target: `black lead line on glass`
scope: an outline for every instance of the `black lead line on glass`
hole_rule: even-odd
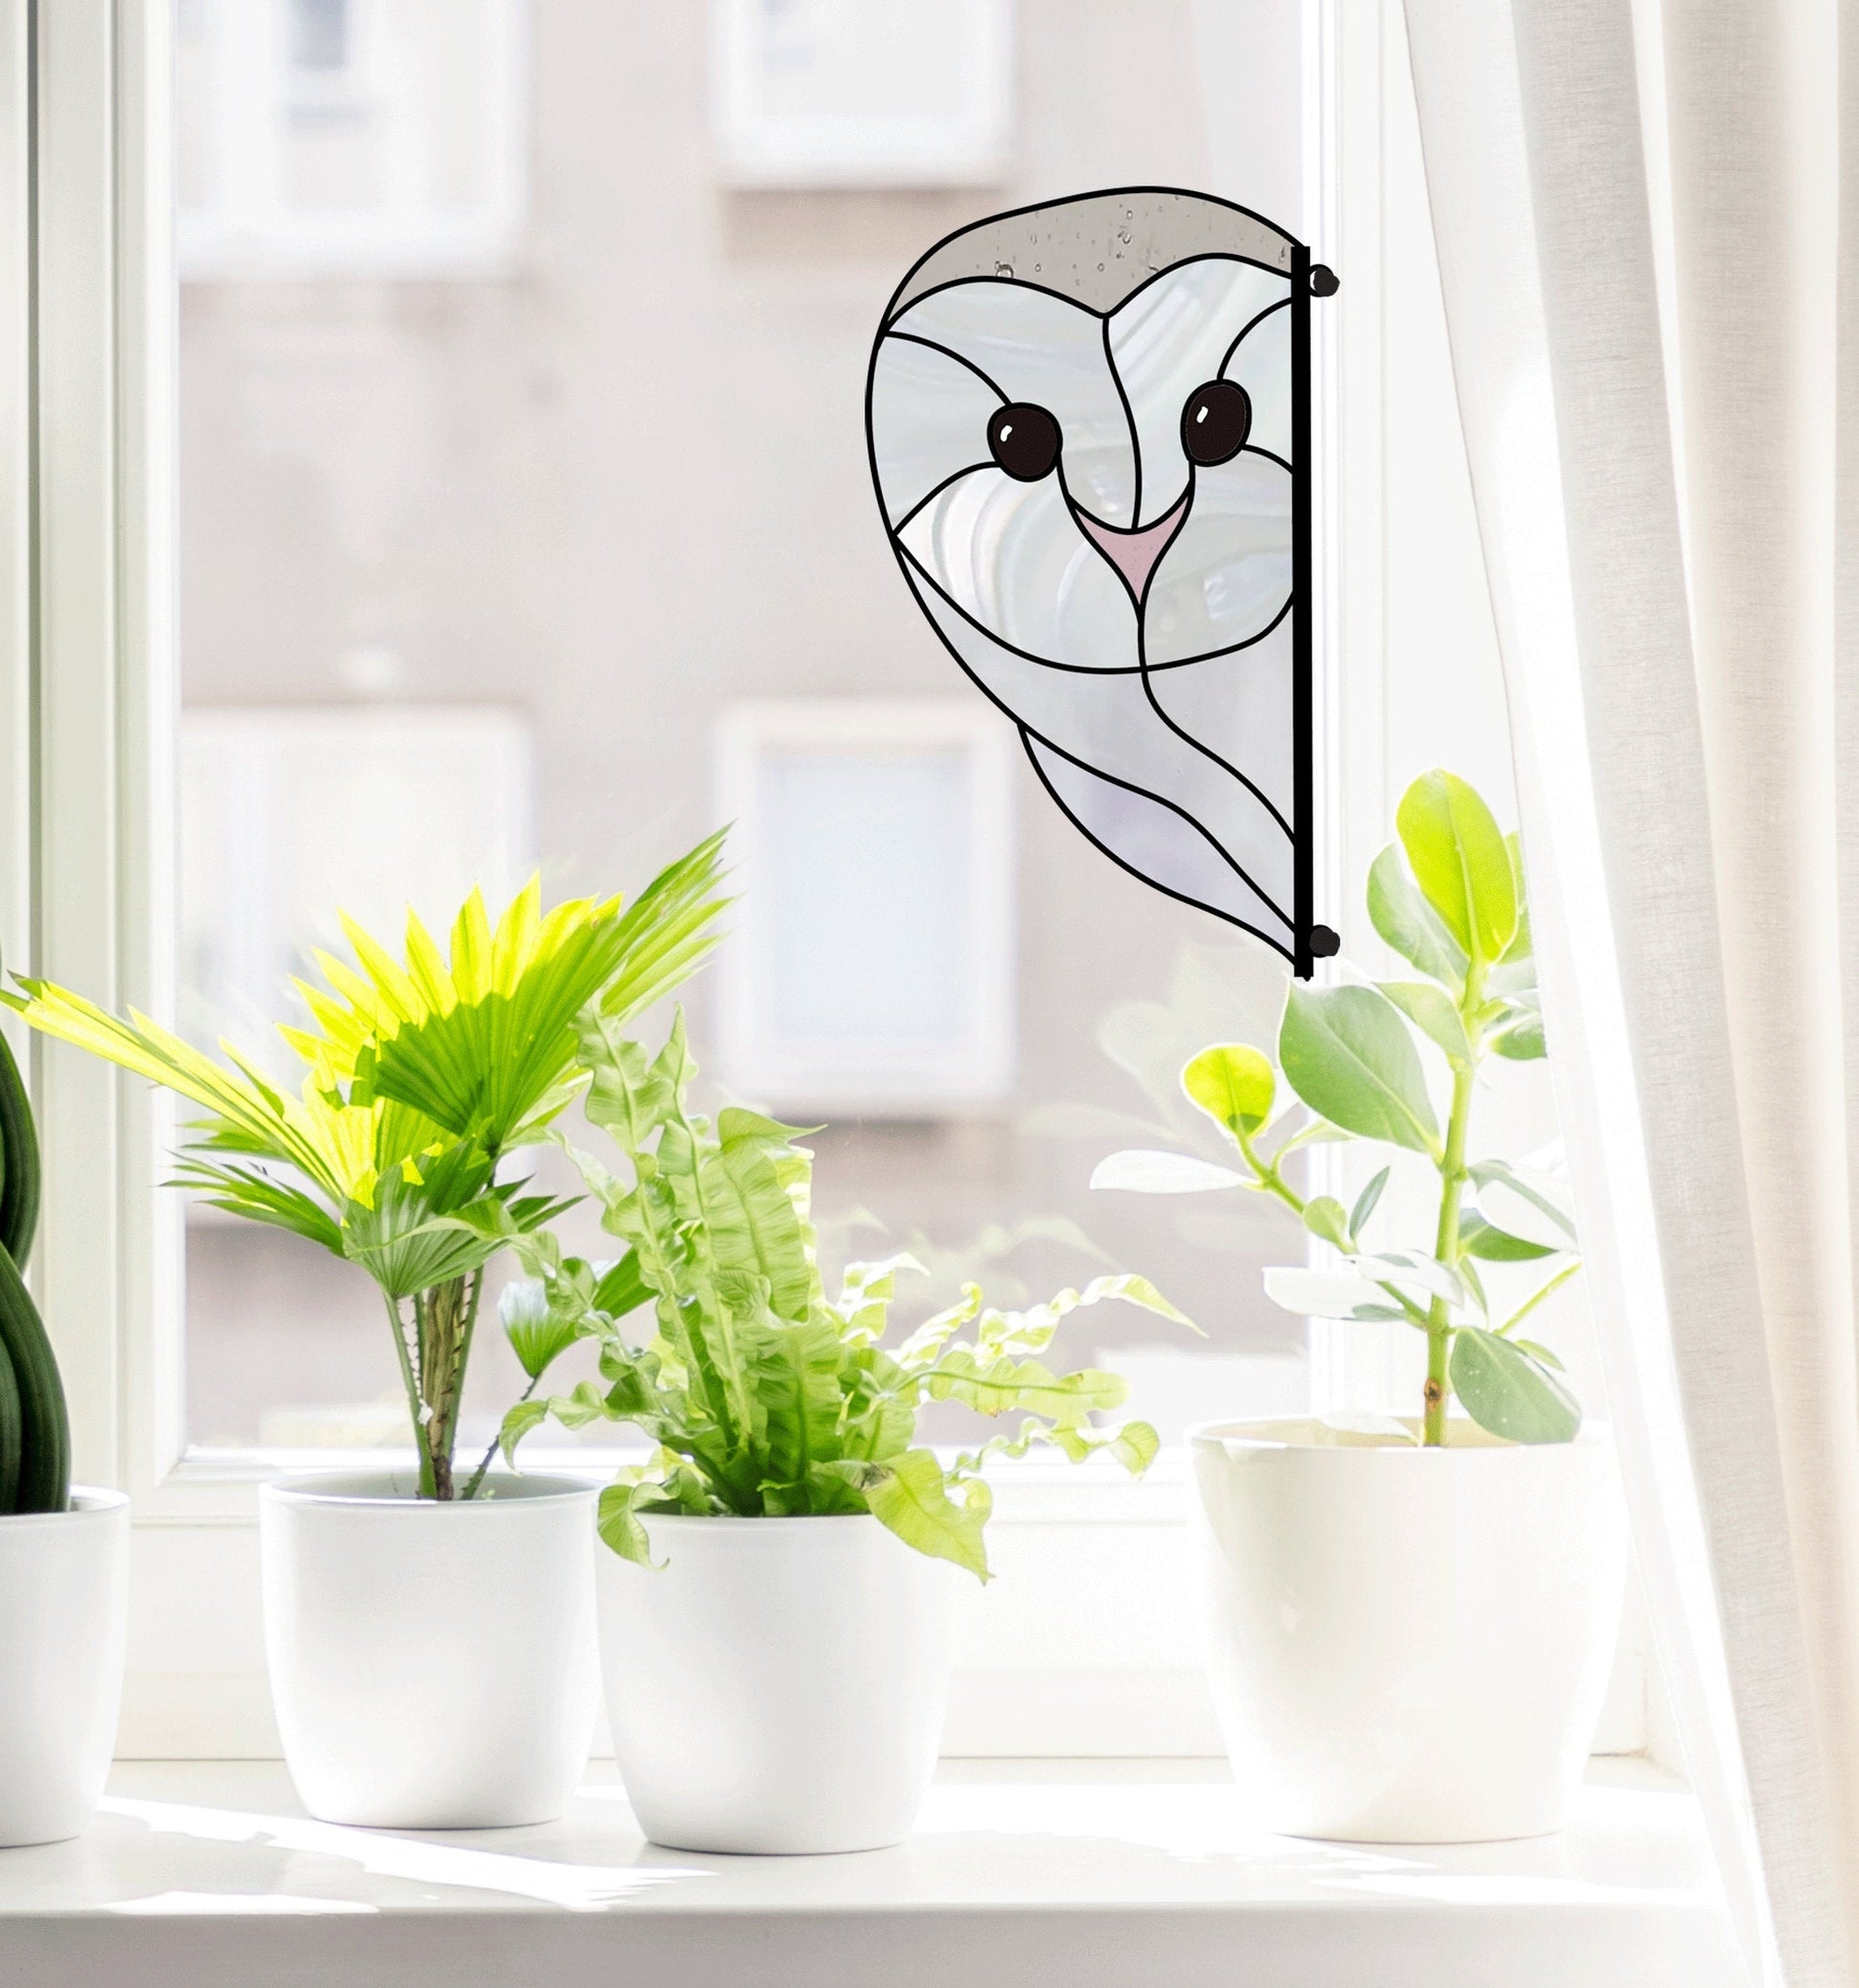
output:
[[[947,236],[911,267],[887,308],[869,363],[865,424],[874,483],[899,566],[942,643],[979,690],[1015,723],[1044,790],[1103,855],[1165,893],[1258,935],[1305,977],[1339,942],[1314,916],[1311,300],[1335,294],[1338,279],[1264,216],[1209,196],[1165,187],[1094,193],[997,215]]]

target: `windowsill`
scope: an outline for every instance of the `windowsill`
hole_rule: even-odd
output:
[[[1186,1480],[1186,1452],[1176,1445],[1165,1450],[1140,1479],[1102,1458],[1077,1465],[1044,1459],[992,1460],[987,1473],[995,1492],[995,1523],[1147,1523],[1180,1517]],[[412,1451],[384,1447],[360,1449],[191,1449],[158,1486],[136,1497],[135,1517],[139,1525],[256,1524],[259,1486],[285,1472],[388,1467],[412,1461]],[[554,1472],[605,1483],[621,1464],[641,1462],[648,1453],[645,1447],[556,1446],[531,1443],[522,1451],[521,1467],[527,1472]]]
[[[392,1980],[400,1988],[467,1979],[697,1987],[725,1978],[851,1988],[1010,1977],[1022,1986],[1244,1978],[1293,1988],[1418,1983],[1514,1988],[1741,1988],[1741,1975],[1693,1798],[1677,1783],[1637,1759],[1594,1763],[1569,1828],[1549,1839],[1462,1848],[1376,1848],[1266,1837],[1244,1828],[1224,1764],[1207,1762],[945,1763],[914,1839],[892,1851],[812,1858],[710,1858],[645,1845],[609,1768],[597,1765],[562,1823],[498,1832],[375,1832],[307,1821],[277,1763],[121,1764],[96,1824],[78,1842],[0,1853],[0,1938],[17,1977],[92,1988],[137,1978],[210,1988]]]

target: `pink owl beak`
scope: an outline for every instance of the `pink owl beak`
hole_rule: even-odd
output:
[[[1186,489],[1176,504],[1151,524],[1136,528],[1122,528],[1105,524],[1073,504],[1073,511],[1081,529],[1122,578],[1137,607],[1141,609],[1153,570],[1185,522],[1188,511],[1190,492]]]

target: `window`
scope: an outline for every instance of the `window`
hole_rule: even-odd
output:
[[[0,310],[1,474],[19,502],[0,508],[0,940],[7,961],[252,1042],[334,901],[449,897],[467,871],[497,891],[535,864],[551,894],[635,886],[713,824],[743,711],[786,710],[747,821],[749,860],[804,866],[882,758],[898,839],[953,818],[1010,838],[1012,887],[973,930],[1012,957],[990,1011],[970,958],[914,1009],[876,973],[823,1011],[815,952],[774,954],[779,1002],[718,972],[691,989],[694,1038],[710,1075],[769,1081],[768,1048],[823,1047],[846,1102],[817,1143],[829,1254],[916,1245],[940,1288],[976,1272],[1000,1294],[1079,1281],[1105,1261],[1146,1271],[1209,1331],[1204,1342],[1106,1309],[1074,1344],[1121,1365],[1165,1438],[1216,1406],[1292,1407],[1312,1385],[1302,1328],[1264,1301],[1256,1269],[1297,1246],[1259,1202],[1166,1205],[1089,1193],[1092,1165],[1110,1147],[1192,1132],[1173,1072],[1202,1043],[1271,1027],[1276,971],[1095,856],[1007,755],[1015,808],[987,798],[990,712],[974,697],[942,759],[933,726],[824,766],[792,742],[823,708],[867,727],[972,698],[908,601],[884,542],[864,456],[862,379],[880,309],[904,266],[958,221],[1058,186],[1161,181],[1238,192],[1230,135],[1190,87],[1207,22],[1190,0],[1140,0],[1079,33],[1049,12],[1023,21],[1016,179],[987,193],[745,190],[728,183],[706,120],[704,11],[666,11],[646,63],[630,10],[566,0],[522,17],[506,0],[192,5],[128,10],[77,0],[40,11],[32,159],[0,150],[0,252],[16,277]],[[133,1751],[262,1750],[270,1744],[257,1630],[252,1485],[281,1450],[373,1443],[393,1376],[379,1318],[341,1273],[158,1194],[165,1107],[107,1071],[37,1045],[31,1067],[47,1131],[47,1214],[38,1274],[75,1404],[80,1469],[137,1493],[140,1563],[124,1743]],[[1368,146],[1311,203],[1350,301],[1327,365],[1348,467],[1330,594],[1333,904],[1384,832],[1386,798],[1415,767],[1446,757],[1502,793],[1504,723],[1472,538],[1380,514],[1383,332],[1416,361],[1396,443],[1440,482],[1442,516],[1465,500],[1422,251],[1379,292],[1382,157]],[[1214,1750],[1168,1461],[1143,1485],[1038,1468],[1001,1481],[996,1584],[970,1601],[950,1742],[957,1751]],[[883,1026],[956,1045],[974,1075],[959,1111],[857,1088],[849,1048]],[[1247,72],[1247,139],[1294,186],[1301,96],[1293,63]],[[378,162],[416,129],[395,179],[295,180],[279,164],[299,143]],[[1390,229],[1424,224],[1418,165],[1389,135]],[[1453,713],[1457,738],[1392,734],[1388,684],[1421,688],[1401,708]],[[1359,1355],[1333,1335],[1318,1342],[1318,1389],[1361,1397]],[[1319,45],[1326,109],[1380,75]],[[491,1349],[468,1407],[482,1430],[509,1389]],[[817,923],[824,871],[774,879]],[[455,62],[403,59],[443,15]],[[1442,697],[1442,630],[1464,670]],[[843,865],[831,890],[883,888]],[[1382,586],[1382,530],[1402,567]]]
[[[1166,1207],[1088,1190],[1094,1162],[1143,1122],[1198,1137],[1173,1075],[1204,1037],[1270,1028],[1278,973],[1093,855],[1043,800],[1015,738],[914,618],[887,552],[865,460],[861,376],[886,294],[939,229],[910,202],[885,203],[880,237],[848,257],[834,240],[841,195],[806,196],[805,235],[774,263],[740,245],[774,224],[771,196],[720,190],[701,101],[648,88],[602,6],[539,11],[526,69],[539,152],[524,271],[412,288],[389,273],[264,285],[236,270],[182,272],[179,340],[181,774],[183,853],[211,853],[182,872],[182,1015],[209,1042],[226,1015],[258,1053],[337,902],[397,924],[395,897],[458,890],[468,857],[496,890],[515,856],[539,863],[552,895],[633,887],[721,819],[735,817],[747,896],[730,956],[688,993],[699,1065],[737,1095],[819,1120],[817,1206],[830,1257],[913,1248],[930,1268],[926,1307],[972,1275],[1009,1302],[1116,1267],[1145,1269],[1211,1335],[1205,1344],[1136,1313],[1093,1315],[1075,1350],[1136,1355],[1139,1400],[1173,1439],[1195,1411],[1201,1363],[1266,1362],[1275,1400],[1300,1386],[1302,1327],[1268,1304],[1250,1269],[1287,1245],[1271,1209],[1250,1201]],[[207,1449],[395,1440],[394,1372],[366,1284],[266,1231],[194,1208],[187,1218],[187,1441]],[[423,0],[353,0],[285,10],[287,65],[334,92],[431,23]],[[495,813],[522,782],[413,735],[492,706],[527,733],[534,818],[500,828]],[[475,1358],[466,1437],[487,1442],[511,1382],[495,1343]],[[1152,110],[1142,140],[1188,184],[1207,178],[1201,141]],[[219,76],[238,101],[264,91],[261,47],[222,36]],[[1129,137],[1104,130],[1076,172],[1102,183],[1134,170]],[[770,25],[826,63],[840,9]],[[431,112],[442,128],[496,77],[458,74]],[[844,56],[901,75],[909,47],[852,38]],[[960,53],[969,32],[898,1],[915,34]],[[691,23],[682,47],[694,71],[730,53]],[[1082,60],[1079,88],[1112,81],[1109,53]],[[691,203],[721,203],[723,230],[688,220]],[[1160,59],[1132,20],[1122,56]],[[638,203],[618,226],[610,190],[626,185]]]

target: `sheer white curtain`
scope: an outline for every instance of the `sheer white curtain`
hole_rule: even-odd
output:
[[[1848,1196],[1859,1170],[1859,7],[1831,0],[1663,0],[1662,19],[1627,0],[1405,0],[1412,59],[1458,393],[1512,706],[1549,1024],[1627,1480],[1669,1683],[1756,1977],[1799,1988],[1851,1988],[1859,1947],[1859,1412]]]

